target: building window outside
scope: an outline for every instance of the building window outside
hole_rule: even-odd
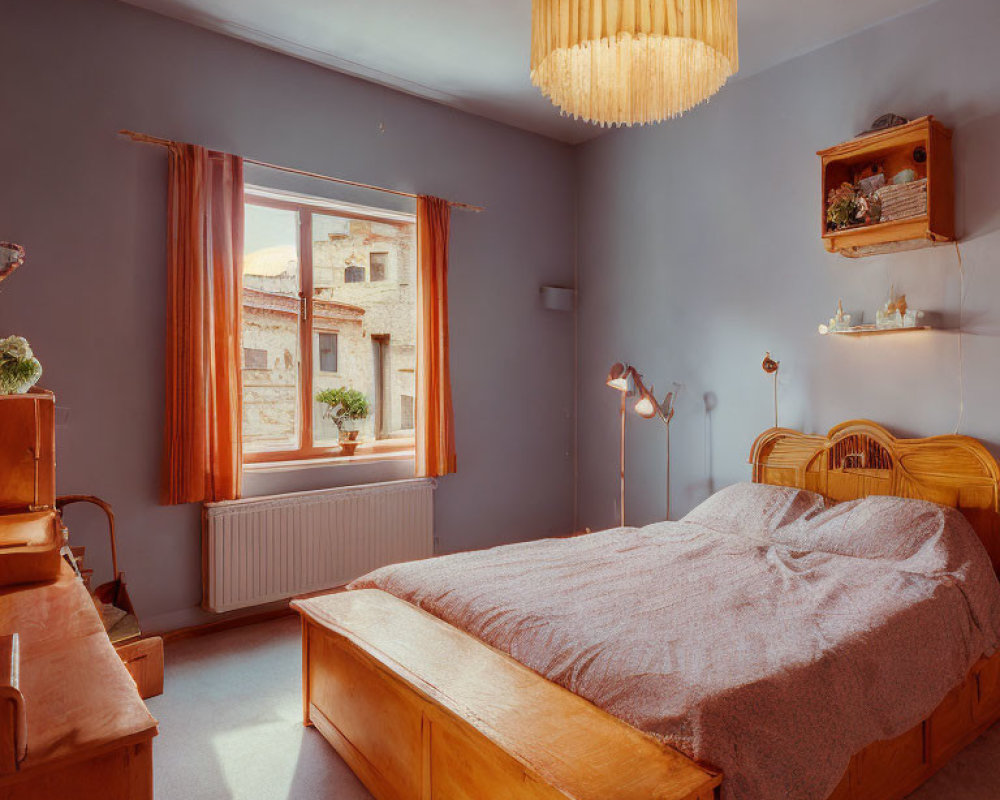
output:
[[[410,395],[400,395],[401,417],[401,428],[406,429],[413,429],[415,425],[414,414],[414,397]]]
[[[388,253],[384,252],[372,252],[369,256],[369,279],[372,283],[386,280],[388,260]]]
[[[265,370],[269,368],[268,363],[268,354],[266,349],[244,348],[244,368],[248,370]]]
[[[338,370],[338,337],[336,333],[318,333],[319,355],[319,371],[326,373],[336,373]]]
[[[412,215],[337,204],[311,197],[260,190],[247,186],[242,333],[244,351],[243,432],[245,461],[280,461],[340,455],[337,427],[315,395],[324,390],[345,387],[364,393],[372,413],[359,424],[359,456],[412,450],[416,317],[415,286],[389,277],[387,268],[390,257],[400,277],[416,274],[415,220]],[[365,281],[367,263],[372,279]]]

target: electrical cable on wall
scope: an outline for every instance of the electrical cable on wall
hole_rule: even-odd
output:
[[[956,239],[955,244],[960,281],[958,340],[959,385],[959,414],[954,433],[958,435],[964,422],[965,414],[965,381],[963,332],[964,324],[965,286],[965,276],[963,259],[958,241]]]

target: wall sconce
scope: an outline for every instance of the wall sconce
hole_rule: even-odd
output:
[[[625,437],[627,405],[629,396],[638,395],[640,399],[636,402],[635,410],[638,415],[645,419],[659,418],[664,422],[667,434],[666,441],[667,472],[666,485],[666,519],[670,518],[670,450],[669,425],[674,413],[673,405],[674,392],[667,393],[662,403],[656,400],[652,387],[646,386],[640,373],[633,366],[618,362],[611,367],[605,384],[621,393],[620,416],[619,491],[620,526],[625,527]]]
[[[767,352],[762,362],[762,368],[765,373],[772,375],[773,379],[774,411],[774,428],[779,427],[778,422],[778,375],[780,363],[772,358],[770,352]]]

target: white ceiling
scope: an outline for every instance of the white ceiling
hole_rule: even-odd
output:
[[[130,3],[287,54],[567,142],[580,142],[598,135],[602,129],[561,116],[531,84],[528,76],[531,0],[123,0]],[[740,77],[745,77],[927,3],[931,0],[743,0],[739,4],[741,65]]]

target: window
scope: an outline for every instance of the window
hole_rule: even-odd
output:
[[[336,333],[317,333],[319,348],[319,368],[321,372],[328,373],[336,373],[338,361],[338,338]]]
[[[244,368],[248,370],[264,370],[268,369],[268,355],[266,350],[262,349],[248,348],[244,348]]]
[[[359,431],[356,459],[412,455],[412,399],[414,395],[416,315],[415,287],[391,280],[387,268],[390,258],[398,275],[414,275],[417,266],[414,216],[250,187],[246,192],[242,335],[244,351],[243,425],[244,461],[261,462],[340,456],[340,430],[329,406],[315,399],[324,390],[344,388],[360,391],[368,401],[369,413],[366,419],[348,422],[342,427]],[[392,411],[405,408],[404,395],[409,397],[410,417]]]
[[[369,256],[369,273],[371,282],[377,282],[386,280],[388,260],[388,252],[371,252]]]

